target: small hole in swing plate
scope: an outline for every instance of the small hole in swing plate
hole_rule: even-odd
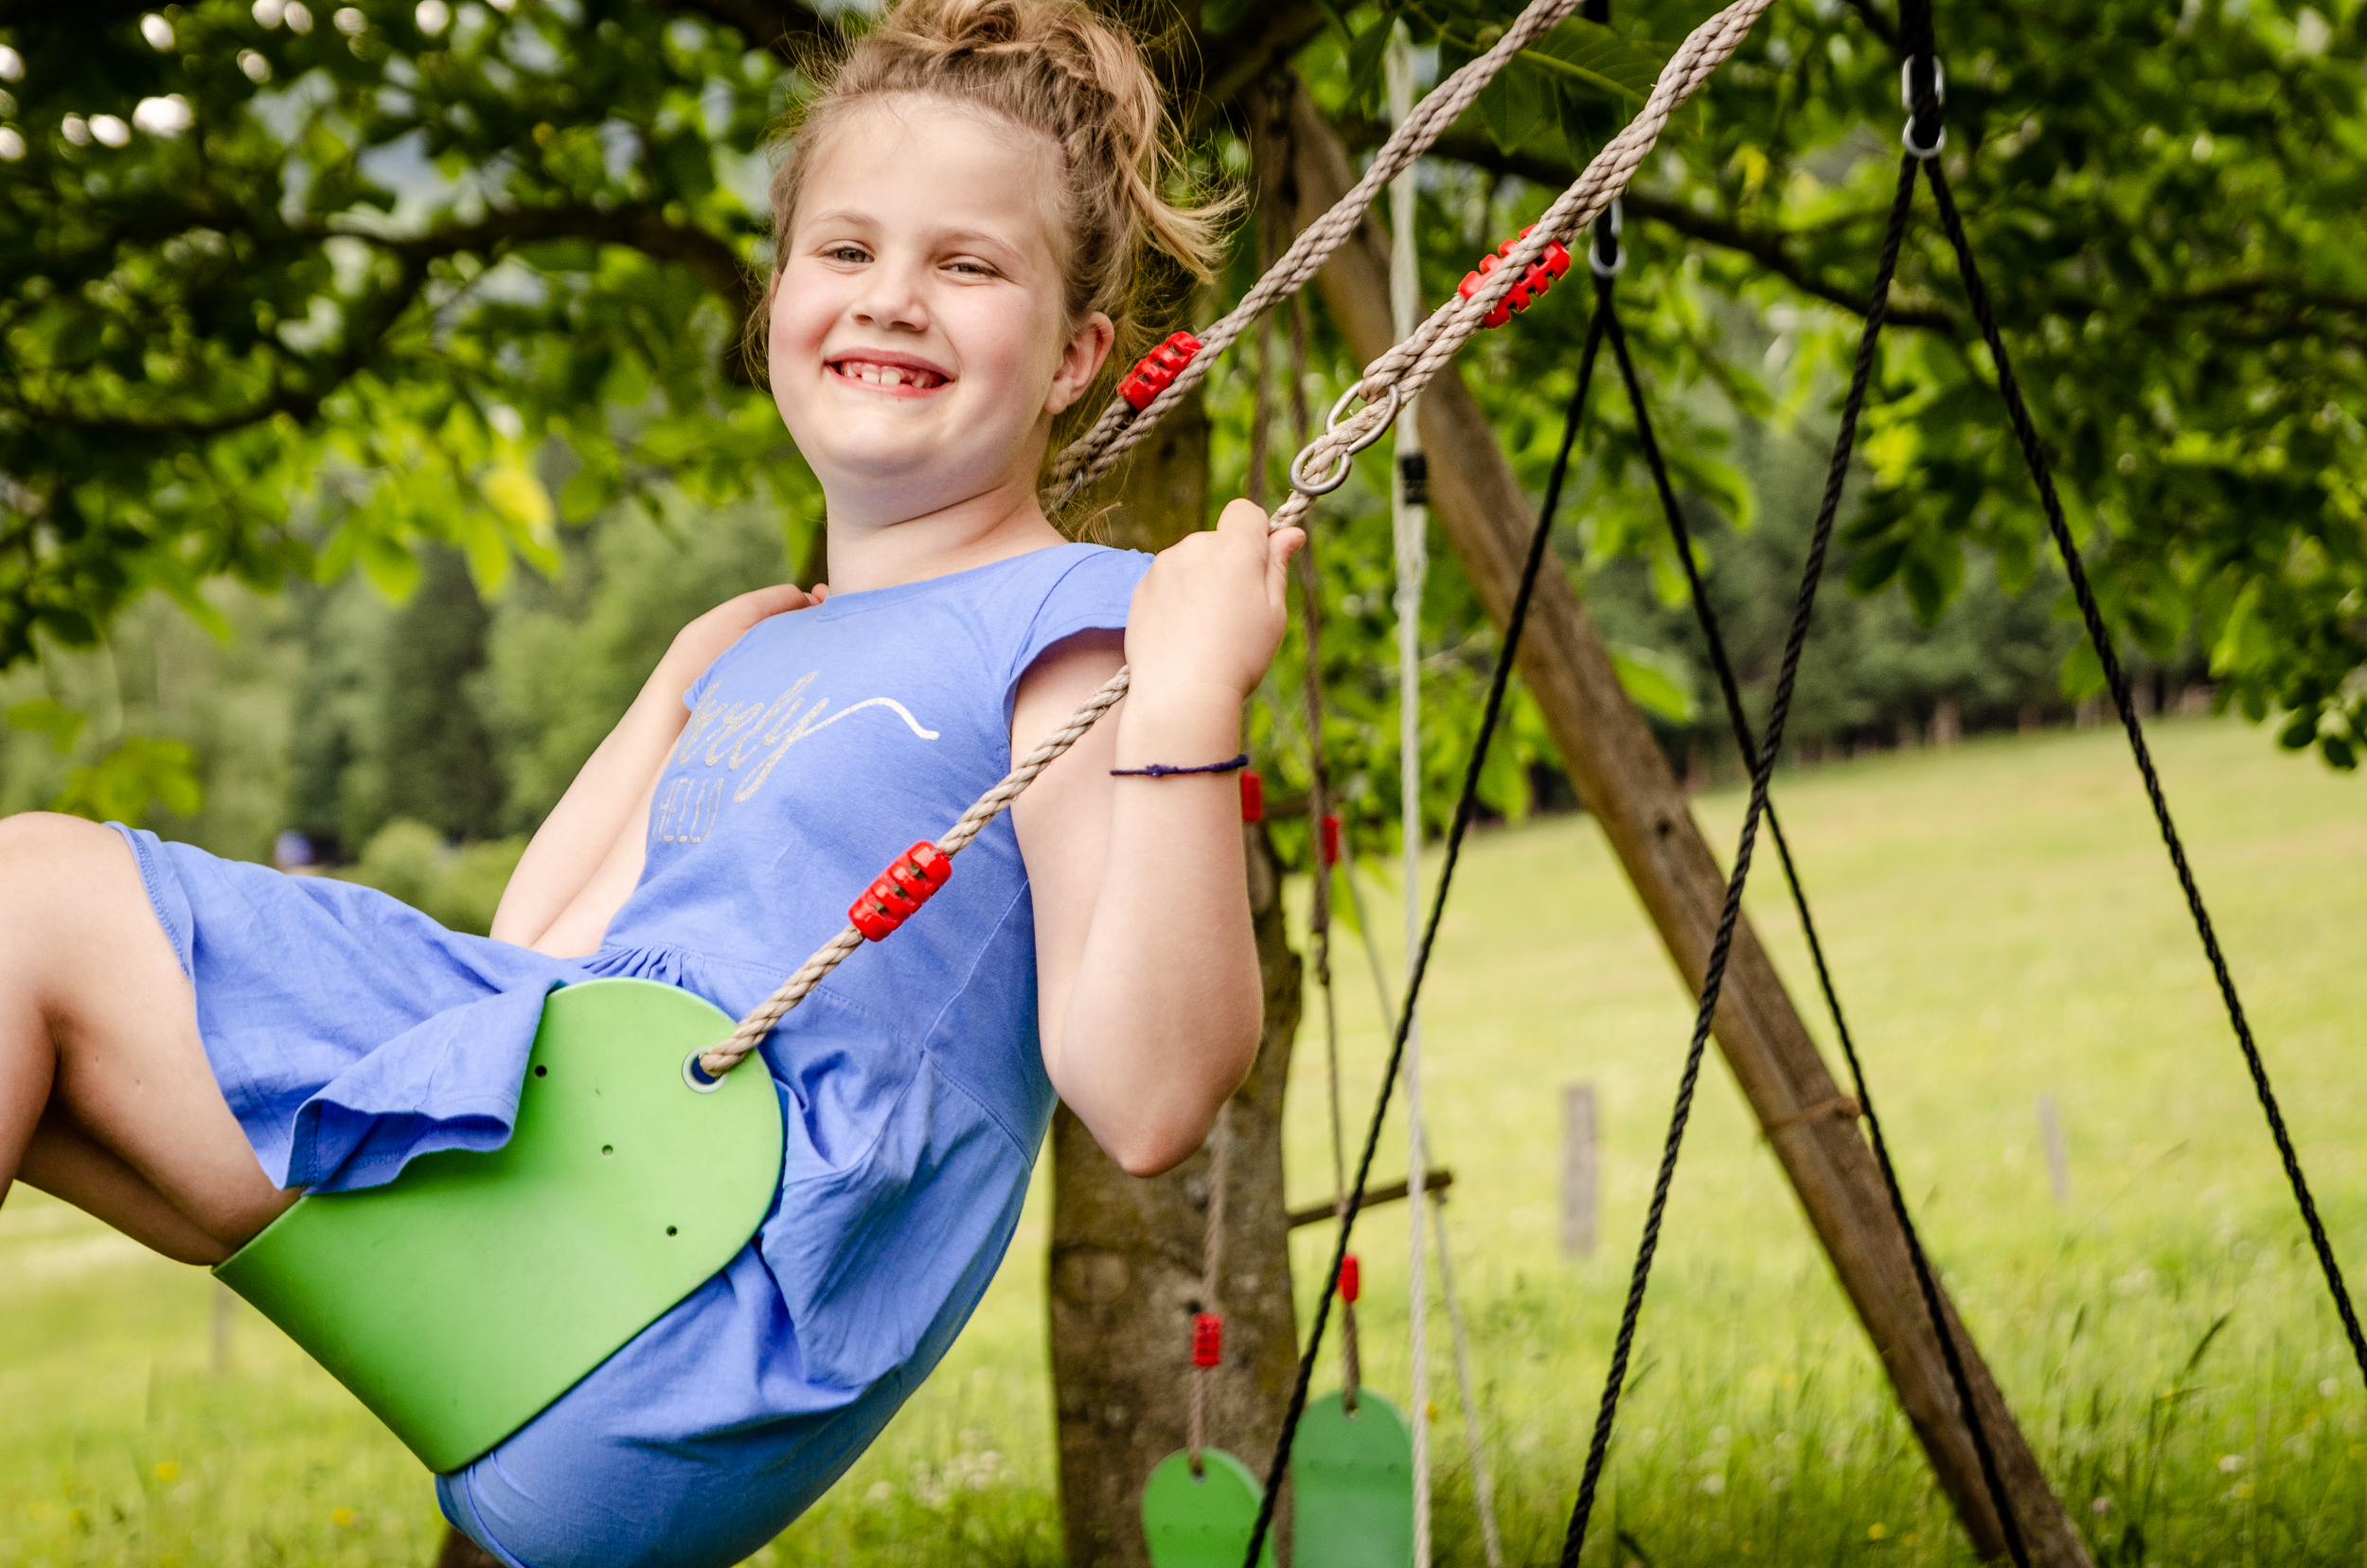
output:
[[[678,1227],[670,1225],[667,1228],[667,1236],[673,1237],[678,1234]]]
[[[547,1077],[548,1069],[546,1065],[537,1065],[534,1069],[534,1076],[538,1078]]]
[[[604,1157],[613,1156],[614,1151],[613,1146],[605,1145],[601,1148],[600,1152]]]

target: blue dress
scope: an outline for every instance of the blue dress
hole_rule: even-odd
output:
[[[374,890],[229,862],[126,829],[153,904],[195,989],[199,1028],[217,1078],[268,1173],[281,1185],[337,1191],[381,1184],[431,1149],[495,1148],[507,1137],[544,994],[592,976],[635,976],[681,986],[741,1015],[844,924],[845,904],[906,846],[942,831],[1009,767],[1009,718],[1019,678],[1048,646],[1079,631],[1120,629],[1148,556],[1067,544],[917,583],[844,596],[759,623],[685,693],[691,715],[656,788],[643,876],[593,957],[574,961],[451,932]],[[762,1050],[783,1103],[787,1148],[779,1201],[750,1245],[713,1278],[493,1452],[437,1483],[446,1516],[504,1561],[525,1568],[736,1562],[773,1537],[842,1474],[952,1343],[1006,1250],[1054,1101],[1038,1046],[1032,902],[1007,814],[965,850],[948,885],[887,942],[864,945],[788,1017]]]

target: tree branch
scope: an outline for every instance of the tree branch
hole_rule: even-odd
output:
[[[1324,9],[1314,0],[1279,0],[1251,7],[1241,21],[1222,35],[1191,34],[1200,43],[1201,80],[1182,119],[1187,134],[1198,134],[1232,117],[1234,107],[1247,88],[1309,43],[1326,26]],[[1179,71],[1166,72],[1173,91],[1183,92]]]
[[[56,411],[39,416],[95,435],[206,439],[284,414],[309,423],[330,394],[362,368],[425,285],[433,262],[460,255],[495,253],[514,244],[570,238],[621,245],[687,267],[744,322],[763,300],[759,280],[723,238],[699,227],[669,223],[657,208],[568,207],[519,209],[494,213],[475,223],[439,227],[417,236],[396,237],[348,228],[326,228],[298,238],[353,237],[384,251],[403,263],[398,283],[371,301],[368,324],[350,334],[327,371],[277,388],[241,408],[211,416],[78,418]],[[753,382],[736,341],[725,356],[725,372],[737,385]]]

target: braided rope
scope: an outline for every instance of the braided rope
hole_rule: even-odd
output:
[[[1670,117],[1735,49],[1771,0],[1736,0],[1690,33],[1661,73],[1644,109],[1607,145],[1515,245],[1504,263],[1484,276],[1469,298],[1458,294],[1446,300],[1422,325],[1370,365],[1353,392],[1364,401],[1356,413],[1337,421],[1302,453],[1292,473],[1329,473],[1380,436],[1404,403],[1415,398],[1477,330],[1553,241],[1575,238],[1627,187]],[[1302,487],[1274,513],[1272,527],[1296,526],[1312,505],[1310,492]]]
[[[1468,299],[1452,297],[1410,336],[1368,367],[1357,388],[1364,406],[1305,446],[1292,467],[1295,477],[1311,460],[1327,469],[1378,438],[1399,408],[1445,365],[1555,239],[1582,229],[1626,187],[1672,115],[1735,50],[1771,0],[1735,0],[1687,36],[1663,70],[1643,111],[1604,148]],[[1060,459],[1055,474],[1064,500],[1102,474],[1204,375],[1208,365],[1269,307],[1302,287],[1360,224],[1372,199],[1458,117],[1515,53],[1575,9],[1578,0],[1534,0],[1492,48],[1449,77],[1406,116],[1349,194],[1302,232],[1235,310],[1201,335],[1202,348],[1139,416],[1119,399]],[[1125,667],[970,809],[935,845],[947,856],[954,855],[1126,694],[1130,676]],[[860,932],[845,926],[715,1046],[698,1056],[700,1070],[717,1077],[739,1065],[791,1009],[863,943]],[[1296,490],[1269,521],[1272,529],[1297,525],[1312,503],[1306,490]]]
[[[1272,305],[1302,288],[1364,220],[1369,205],[1395,176],[1412,165],[1463,114],[1508,62],[1530,43],[1575,10],[1579,0],[1533,0],[1495,45],[1441,81],[1382,144],[1365,173],[1341,200],[1301,232],[1278,260],[1224,317],[1196,334],[1202,347],[1139,416],[1122,398],[1114,398],[1090,431],[1060,454],[1053,479],[1063,503],[1102,474],[1197,384],[1215,359]]]
[[[1220,1313],[1222,1256],[1226,1223],[1226,1192],[1229,1171],[1228,1103],[1220,1109],[1210,1132],[1209,1190],[1203,1237],[1203,1260],[1201,1312]],[[1212,1381],[1218,1367],[1196,1365],[1192,1369],[1187,1414],[1187,1449],[1193,1475],[1201,1474],[1201,1451],[1207,1447]]]
[[[1130,670],[1124,666],[1080,705],[1061,726],[1049,734],[973,805],[934,845],[950,858],[968,846],[998,814],[1128,693]],[[770,997],[743,1018],[727,1039],[699,1056],[701,1070],[717,1078],[736,1067],[752,1053],[781,1019],[864,941],[860,932],[850,923],[789,977]]]

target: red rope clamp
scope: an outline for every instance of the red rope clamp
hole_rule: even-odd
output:
[[[1195,1315],[1192,1329],[1192,1362],[1197,1368],[1215,1368],[1222,1363],[1223,1318],[1218,1314],[1202,1312]]]
[[[1344,1257],[1339,1271],[1338,1287],[1341,1299],[1345,1303],[1352,1305],[1358,1300],[1361,1293],[1361,1271],[1358,1256],[1351,1253]]]
[[[1119,384],[1119,395],[1140,414],[1172,383],[1202,347],[1201,343],[1190,332],[1179,331],[1170,335],[1162,345],[1139,360]]]
[[[1566,275],[1573,263],[1569,252],[1559,241],[1550,241],[1537,259],[1527,267],[1522,278],[1483,320],[1483,327],[1492,329],[1504,325],[1515,312],[1524,312],[1538,298],[1543,295],[1555,280]],[[1484,258],[1476,271],[1468,274],[1457,288],[1461,298],[1473,298],[1483,282],[1519,244],[1519,239],[1504,242],[1496,254]],[[1525,238],[1534,231],[1534,224],[1522,229],[1520,238]]]
[[[1338,864],[1342,844],[1342,823],[1339,814],[1326,812],[1319,820],[1319,848],[1321,864],[1326,866]]]
[[[952,877],[952,860],[933,843],[925,841],[914,845],[887,867],[848,909],[848,919],[869,941],[882,940],[920,908]]]

